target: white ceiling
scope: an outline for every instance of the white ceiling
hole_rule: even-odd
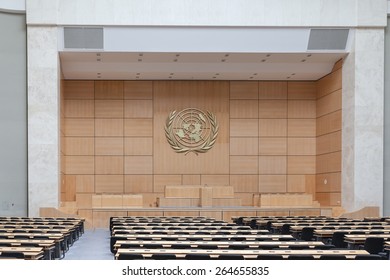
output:
[[[62,73],[65,79],[140,80],[316,80],[328,74],[336,61],[346,56],[346,52],[320,53],[310,53],[306,52],[300,53],[221,53],[203,52],[199,53],[181,52],[111,52],[61,51],[60,56]]]

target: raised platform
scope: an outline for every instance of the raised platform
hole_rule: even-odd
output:
[[[228,222],[232,222],[231,217],[236,216],[286,216],[317,215],[332,216],[332,207],[296,207],[280,208],[274,207],[270,208],[258,207],[242,207],[187,207],[165,208],[161,207],[157,208],[107,208],[83,209],[78,209],[78,216],[86,219],[86,227],[97,228],[108,228],[109,224],[109,218],[113,216],[204,216],[211,217]],[[50,210],[60,212],[54,208],[48,208],[43,213],[41,210],[41,215],[47,215],[51,216],[55,215],[55,212],[50,213]]]

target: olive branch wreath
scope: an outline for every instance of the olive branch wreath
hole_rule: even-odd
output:
[[[168,142],[173,150],[178,153],[185,153],[186,156],[190,152],[194,152],[197,156],[199,152],[200,153],[204,153],[211,149],[215,143],[218,135],[219,126],[218,126],[216,118],[213,114],[207,111],[207,115],[210,121],[211,127],[212,136],[199,147],[194,149],[185,146],[178,142],[172,134],[172,124],[177,114],[177,111],[171,111],[166,121],[166,124],[164,128],[166,137]]]

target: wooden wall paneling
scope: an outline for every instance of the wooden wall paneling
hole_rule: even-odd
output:
[[[123,139],[125,144],[124,149],[125,155],[153,155],[153,138],[151,137],[127,137]]]
[[[94,116],[94,101],[92,100],[66,100],[64,101],[65,117],[68,118],[93,118]]]
[[[68,118],[64,120],[64,130],[65,136],[81,136],[79,137],[86,136],[94,136],[95,132],[95,123],[94,119],[70,119]]]
[[[259,118],[287,118],[287,100],[259,100]]]
[[[306,188],[305,192],[311,194],[312,194],[313,198],[315,197],[316,189],[316,175],[310,174],[312,175],[305,175],[305,184]]]
[[[153,116],[153,101],[151,100],[125,100],[125,107],[124,105],[125,111],[125,115],[124,113],[125,118],[152,118]]]
[[[124,120],[122,119],[95,119],[95,136],[108,137],[112,137],[116,136],[118,137],[122,137],[124,133]]]
[[[182,184],[185,185],[200,185],[201,183],[201,175],[193,174],[183,174],[182,177]]]
[[[341,110],[339,110],[321,117],[317,118],[317,136],[323,135],[324,134],[333,132],[341,130],[342,120],[342,115]]]
[[[287,98],[290,99],[296,99],[303,100],[301,99],[315,100],[317,99],[316,90],[316,82],[288,82],[288,93]]]
[[[292,209],[289,211],[289,215],[294,216],[318,216],[322,215],[321,210],[322,209]]]
[[[244,118],[248,119],[249,118],[253,118],[257,119],[259,114],[259,110],[257,102],[255,102],[252,100],[231,100],[230,103],[230,118]]]
[[[164,212],[162,211],[147,211],[133,210],[129,209],[127,212],[126,216],[134,216],[151,217],[162,217],[164,216]]]
[[[94,193],[95,191],[95,184],[94,175],[76,175],[76,192],[79,193]]]
[[[239,193],[235,194],[235,199],[231,199],[230,202],[226,200],[225,199],[226,206],[236,207],[239,206],[253,206],[253,193]],[[223,203],[223,201],[221,198],[221,203]],[[224,205],[219,205],[222,206]]]
[[[258,167],[259,163],[258,158],[257,156],[230,156],[230,174],[258,174]]]
[[[152,99],[153,97],[153,81],[124,81],[124,99]]]
[[[162,193],[142,193],[143,199],[143,207],[157,207],[157,198],[160,197],[164,197],[164,194]]]
[[[94,157],[92,156],[64,156],[65,164],[65,170],[66,174],[83,175],[90,174],[94,174],[95,170],[94,161]]]
[[[256,138],[252,137],[238,137],[234,138],[230,138],[230,155],[258,155],[259,153],[258,147],[259,147],[258,141],[259,141],[257,137]]]
[[[248,193],[254,193],[258,192],[258,184],[259,186],[258,179],[259,175],[230,175],[230,185],[233,186],[235,194],[236,193],[241,193],[239,192]]]
[[[100,194],[93,194],[92,197],[92,208],[101,208],[102,206],[102,195]]]
[[[312,100],[289,100],[288,103],[288,118],[296,118],[300,119],[309,118],[316,118],[316,101]]]
[[[155,174],[153,177],[153,192],[158,193],[156,192],[160,192],[160,193],[165,191],[165,186],[168,185],[181,185],[182,183],[182,176],[180,175],[163,175]],[[198,181],[194,183],[190,182],[189,184],[200,184],[200,176],[198,176]]]
[[[334,152],[337,151],[341,151],[342,147],[342,135],[341,131],[337,131],[332,133],[322,135],[318,137],[317,138],[317,146],[316,144],[317,150],[317,155]]]
[[[230,122],[230,137],[257,137],[258,135],[259,124],[257,119],[231,119]]]
[[[316,188],[317,192],[341,192],[341,172],[337,172],[333,173],[329,173],[317,174],[316,177]]]
[[[140,208],[144,207],[143,196],[142,194],[123,194],[122,198],[122,202],[123,208],[130,208],[128,207]]]
[[[63,90],[60,91],[64,94],[63,95],[64,99],[94,99],[94,81],[85,81],[71,80],[67,80],[63,82]]]
[[[317,83],[317,98],[320,98],[325,95],[340,89],[342,88],[342,71],[343,70],[339,69],[334,72],[333,72],[319,80]]]
[[[64,147],[63,151],[65,155],[94,155],[94,138],[90,137],[65,137],[64,140]]]
[[[164,82],[160,81],[155,83],[154,90],[154,117],[153,144],[154,148],[153,155],[154,172],[158,174],[229,174],[229,82],[195,81],[186,81]],[[168,143],[164,129],[169,113],[174,110],[180,111],[186,108],[197,108],[203,111],[209,111],[214,114],[219,125],[218,136],[213,147],[205,153],[198,154],[192,153],[184,154],[175,152]]]
[[[342,154],[339,150],[339,152],[330,153],[328,154],[318,155],[317,158],[317,164],[316,162],[317,168],[317,173],[326,173],[337,172],[341,172],[341,158]]]
[[[124,114],[124,101],[122,100],[95,100],[95,117],[98,118],[123,118]]]
[[[223,211],[223,220],[227,222],[232,223],[232,217],[242,217],[246,216],[251,217],[249,216],[254,216],[256,215],[256,211],[242,211],[236,210],[238,211]]]
[[[110,217],[120,216],[119,217],[127,216],[127,211],[110,211],[94,210],[93,213],[93,227],[98,228],[109,228],[109,223]]]
[[[316,195],[316,200],[320,202],[321,206],[340,206],[341,204],[341,194],[340,192],[330,193],[323,193],[317,192]]]
[[[288,129],[287,129],[289,138],[290,137],[315,137],[316,135],[316,119],[289,119],[288,122]]]
[[[95,99],[122,99],[124,98],[123,81],[95,81]]]
[[[257,211],[256,216],[262,217],[273,216],[289,216],[289,210],[275,210],[273,211]]]
[[[258,174],[286,174],[287,170],[287,160],[286,156],[259,156],[259,167]]]
[[[76,204],[79,209],[91,209],[92,207],[92,194],[81,193],[77,193],[76,196]]]
[[[259,193],[283,193],[287,191],[287,176],[285,175],[259,175]]]
[[[294,138],[290,137],[289,139],[288,137],[288,155],[316,155],[316,138],[307,137],[305,138]]]
[[[174,216],[183,217],[187,217],[185,216],[192,217],[198,217],[200,215],[199,211],[183,210],[179,211],[171,210],[165,210],[164,212],[164,216],[171,217],[176,217]]]
[[[122,194],[103,194],[101,195],[102,207],[105,208],[122,208],[123,206],[123,199]]]
[[[201,185],[210,185],[208,186],[215,185],[221,185],[226,186],[230,184],[229,177],[229,175],[201,175]]]
[[[124,174],[124,157],[122,156],[95,156],[95,174],[104,175],[115,175]]]
[[[262,82],[259,82],[259,99],[287,99],[287,82],[273,81],[266,81]]]
[[[125,174],[153,174],[153,157],[151,156],[125,156],[125,164],[124,168]]]
[[[234,189],[232,186],[224,185],[213,185],[211,186],[212,190],[212,197],[215,198],[223,199],[234,198],[235,192],[234,194]],[[202,188],[204,187],[206,186],[202,186]]]
[[[288,156],[287,159],[287,166],[288,174],[316,174],[316,156]]]
[[[306,175],[288,175],[287,178],[287,192],[296,193],[304,193],[306,190]]]
[[[334,71],[341,69],[343,64],[343,59],[338,60],[336,63],[335,63],[333,67],[332,72],[336,72]]]
[[[258,82],[248,81],[231,81],[230,84],[230,99],[258,99]]]
[[[200,189],[200,207],[212,207],[213,205],[213,188],[211,187],[203,187],[201,188]]]
[[[122,175],[96,175],[95,178],[95,193],[99,194],[106,193],[123,193],[124,191],[124,176]]]
[[[213,218],[217,220],[222,220],[222,212],[220,211],[202,211],[201,214],[203,216]]]
[[[149,137],[153,136],[153,119],[125,119],[124,122],[124,135],[127,137]]]
[[[199,185],[181,185],[177,186],[171,185],[167,185],[165,188],[165,197],[168,198],[200,198],[200,190],[201,186]]]
[[[259,140],[259,155],[286,155],[287,153],[287,138],[283,137],[277,137],[279,138],[273,137],[260,137]]]
[[[125,175],[125,179],[124,192],[127,193],[152,193],[153,191],[153,176],[151,175]]]
[[[75,201],[76,199],[76,176],[72,175],[64,175],[63,177],[65,190],[64,191],[64,196],[62,200],[63,201]]]
[[[332,112],[337,111],[342,109],[342,90],[340,89],[329,94],[324,96],[321,98],[317,100],[316,110],[317,116],[318,117],[328,114]]]
[[[258,121],[259,127],[258,129],[260,138],[261,137],[283,137],[287,136],[287,119],[259,119]]]
[[[95,155],[98,156],[123,156],[124,154],[124,147],[123,138],[121,137],[95,137]]]
[[[93,211],[89,209],[79,209],[78,212],[78,216],[81,218],[85,219],[85,221],[84,225],[85,229],[92,229],[93,227],[93,215],[92,213]]]

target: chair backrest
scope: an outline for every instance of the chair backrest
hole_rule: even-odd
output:
[[[364,244],[364,249],[371,254],[377,254],[383,251],[384,249],[384,238],[380,237],[367,237]]]
[[[332,236],[332,245],[333,245],[337,248],[345,248],[347,247],[347,243],[344,240],[345,234],[347,233],[340,231],[335,231]]]
[[[290,260],[313,260],[314,258],[314,256],[313,255],[301,254],[297,254],[295,255],[289,255],[288,258]]]
[[[174,254],[165,253],[163,254],[153,254],[151,257],[151,259],[158,260],[165,260],[176,259],[176,255]]]
[[[244,256],[239,254],[226,254],[222,255],[219,255],[218,259],[223,260],[243,260],[244,258]]]
[[[291,227],[290,224],[283,224],[282,228],[281,229],[281,234],[289,234],[291,233],[290,228]]]
[[[10,252],[4,251],[6,252],[1,252],[0,254],[0,258],[19,259],[24,259],[25,257],[23,252]]]
[[[210,255],[206,254],[200,254],[188,253],[190,254],[186,254],[185,259],[194,260],[207,260],[211,258]]]
[[[284,260],[283,255],[273,254],[259,254],[258,256],[257,254],[257,259],[266,260]]]
[[[129,260],[144,259],[143,255],[141,254],[131,254],[123,253],[118,256],[118,260]]]
[[[346,260],[346,256],[345,255],[337,254],[324,254],[320,256],[320,259],[323,260]]]
[[[357,255],[356,255],[354,259],[357,260],[380,260],[382,259],[380,255],[374,254],[367,254],[369,255],[363,254],[359,254]]]
[[[309,241],[313,240],[314,236],[314,228],[312,227],[304,227],[301,234],[300,239],[305,241]]]

